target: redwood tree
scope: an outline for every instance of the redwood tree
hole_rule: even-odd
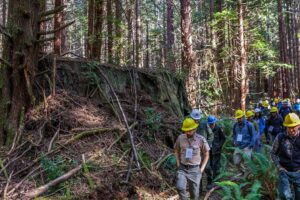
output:
[[[173,0],[168,0],[166,1],[167,7],[167,15],[166,40],[166,48],[167,64],[168,68],[172,70],[172,71],[176,71],[176,68],[174,55],[173,51],[174,41],[174,4]]]
[[[188,95],[188,99],[193,107],[195,103],[195,97],[193,94],[195,91],[197,86],[194,77],[197,73],[196,68],[197,67],[196,62],[196,58],[192,45],[192,18],[191,1],[189,0],[181,0],[181,7],[180,11],[181,15],[181,29],[182,51],[182,63],[183,71],[186,72],[187,76],[186,87]]]
[[[242,0],[239,0],[238,3],[239,24],[239,28],[240,56],[240,66],[241,80],[240,87],[241,93],[240,108],[243,110],[247,109],[246,108],[246,99],[248,92],[248,84],[247,63],[246,44],[245,40],[244,27],[244,8]]]
[[[4,43],[3,61],[1,65],[1,94],[0,98],[1,102],[1,119],[0,138],[4,144],[9,144],[11,143],[21,124],[24,113],[35,100],[32,88],[35,71],[37,67],[39,46],[39,30],[40,26],[39,22],[40,18],[39,17],[44,15],[40,13],[40,9],[45,2],[44,1],[24,0],[10,0],[8,7],[8,16],[7,27],[13,27],[13,28],[6,30],[7,34]]]

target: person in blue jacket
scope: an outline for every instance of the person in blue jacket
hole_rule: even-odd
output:
[[[279,110],[279,114],[281,115],[282,119],[285,119],[285,116],[292,112],[292,110],[290,106],[289,107],[289,102],[287,100],[283,100],[285,101],[282,101],[282,106]]]
[[[237,110],[235,113],[235,117],[238,121],[234,124],[233,131],[233,142],[235,147],[237,147],[234,152],[233,157],[233,163],[236,165],[240,165],[241,163],[242,156],[241,151],[245,153],[247,156],[251,158],[253,149],[255,142],[255,138],[256,132],[254,127],[252,123],[247,121],[245,118],[245,112],[241,110]]]
[[[255,144],[254,149],[256,152],[260,152],[262,147],[262,145],[261,138],[264,133],[266,124],[266,121],[264,117],[262,117],[261,112],[262,111],[258,108],[257,107],[254,111],[255,113],[254,120],[258,125],[259,129],[257,137]]]

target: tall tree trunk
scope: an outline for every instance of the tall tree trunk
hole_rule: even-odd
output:
[[[113,21],[112,4],[112,0],[107,0],[107,8],[106,6],[107,12],[107,26],[108,42],[108,47],[107,51],[108,55],[108,63],[113,63]]]
[[[279,30],[280,50],[280,62],[287,63],[289,63],[287,54],[288,48],[287,50],[287,46],[286,27],[283,13],[282,4],[282,0],[278,0],[278,18]],[[281,69],[281,77],[279,77],[279,89],[278,93],[282,96],[284,97],[288,97],[290,92],[288,87],[287,86],[288,81],[289,83],[288,76],[288,70],[286,69]]]
[[[244,27],[244,8],[242,0],[238,0],[238,5],[239,21],[239,25],[240,53],[240,66],[241,80],[240,87],[241,91],[240,107],[242,110],[246,110],[246,98],[248,93],[247,72],[247,57],[245,44]]]
[[[40,10],[41,6],[46,2],[42,1],[39,1],[9,0],[8,19],[7,23],[8,27],[15,27],[13,34],[11,32],[12,40],[6,39],[5,41],[4,48],[5,46],[3,58],[10,64],[2,65],[1,68],[1,74],[0,78],[2,83],[1,88],[1,94],[0,98],[1,102],[1,106],[0,111],[2,116],[0,124],[1,122],[0,136],[5,144],[10,144],[12,141],[14,136],[18,131],[25,110],[25,113],[30,105],[34,104],[35,99],[33,93],[32,86],[36,68],[37,66],[39,45],[37,41],[39,38],[38,34],[40,26],[39,22]]]
[[[61,55],[62,51],[61,52],[62,43],[63,45],[64,41],[62,41],[62,30],[60,30],[54,33],[55,40],[54,41],[54,53],[57,55]],[[54,18],[54,29],[59,29],[63,22],[63,16],[62,12],[57,12],[59,13],[55,13]],[[63,0],[55,0],[55,8],[61,7],[63,4]]]
[[[123,41],[122,36],[122,10],[121,12],[122,5],[120,0],[115,0],[115,19],[116,17],[115,21],[116,37],[115,41],[116,41],[115,47],[116,45],[115,59],[115,63],[119,65],[120,64],[124,62],[122,61],[121,61],[123,57],[122,45]]]
[[[181,10],[180,8],[181,16],[181,38],[183,47],[182,50],[182,67],[184,72],[186,72],[187,76],[186,87],[189,101],[192,106],[195,106],[195,104],[197,84],[194,78],[195,77],[197,77],[197,71],[196,56],[193,50],[192,43],[192,30],[191,1],[189,0],[180,0],[181,4]]]
[[[2,25],[5,26],[6,26],[6,15],[7,11],[6,13],[7,9],[7,2],[6,1],[8,0],[3,0],[2,11]]]
[[[139,68],[141,67],[141,56],[140,52],[141,44],[141,24],[140,19],[140,0],[136,0],[135,12],[136,18],[136,34],[135,43],[136,47],[135,51],[136,55],[135,60],[136,58],[136,67]]]
[[[102,37],[104,14],[104,0],[96,0],[95,2],[96,6],[95,4],[94,22],[94,26],[93,31],[94,29],[93,37],[92,50],[91,54],[91,58],[95,59],[99,61],[100,61],[101,57],[102,43]]]
[[[150,55],[149,51],[150,53],[149,44],[149,23],[147,20],[146,25],[146,53],[145,64],[145,68],[150,68]]]
[[[95,0],[88,0],[88,34],[87,51],[87,56],[88,58],[92,58],[93,57],[92,52],[93,52],[94,40],[94,25],[95,7]]]
[[[174,72],[176,71],[175,59],[174,54],[174,50],[173,48],[175,40],[174,37],[174,4],[173,0],[168,0],[166,1],[167,5],[167,22],[166,41],[166,49],[167,63],[167,67]]]
[[[132,49],[133,45],[133,31],[132,29],[133,23],[132,19],[133,21],[133,0],[127,0],[126,3],[126,8],[127,26],[127,32],[128,30],[127,37],[127,47],[128,45],[127,52],[127,63],[125,64],[134,65],[133,53]]]

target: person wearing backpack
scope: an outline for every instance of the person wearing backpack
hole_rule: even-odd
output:
[[[300,124],[300,120],[298,116],[294,113],[289,113],[286,117],[283,124],[287,129],[281,132],[275,139],[272,147],[271,156],[273,162],[277,168],[279,176],[278,187],[279,195],[280,199],[285,200],[300,200],[300,130],[299,132]]]
[[[219,120],[214,116],[210,115],[205,122],[200,124],[200,128],[198,133],[204,137],[207,141],[210,147],[210,156],[209,161],[205,169],[205,172],[207,176],[207,187],[206,189],[208,190],[212,188],[212,182],[214,178],[216,178],[219,173],[221,156],[221,151],[226,138],[223,131],[221,127],[216,123]]]
[[[283,120],[281,116],[281,115],[278,114],[278,108],[276,107],[272,107],[271,110],[271,115],[267,121],[266,122],[266,126],[265,130],[266,138],[268,144],[272,144],[275,138],[283,129],[282,124],[283,124]]]
[[[235,117],[238,121],[234,124],[233,131],[233,141],[234,145],[236,148],[233,155],[233,162],[236,166],[241,164],[242,156],[241,152],[245,153],[248,157],[251,157],[253,149],[255,142],[255,138],[256,132],[254,127],[252,123],[247,121],[245,118],[245,112],[241,110],[237,110],[235,113]]]

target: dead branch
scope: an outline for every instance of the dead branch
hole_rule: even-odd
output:
[[[64,8],[68,7],[65,5],[61,5],[63,6],[59,6],[54,9],[42,12],[40,15],[41,18],[47,16],[60,12],[64,10]]]
[[[118,131],[121,129],[117,127],[113,127],[115,128],[106,128],[94,129],[82,132],[73,137],[67,141],[64,145],[66,145],[83,138],[86,137],[94,135],[100,133],[112,131]]]
[[[7,192],[11,178],[12,178],[13,171],[12,171],[7,181],[3,194],[3,199],[6,200],[7,198]]]
[[[0,33],[1,33],[10,39],[12,39],[12,35],[7,32],[5,27],[1,25],[0,26]]]
[[[39,135],[39,139],[37,143],[35,143],[32,141],[30,141],[33,146],[39,146],[43,138],[43,131],[47,122],[46,120],[45,123],[44,121],[41,127],[40,127],[38,131]]]
[[[20,158],[24,156],[30,149],[31,151],[32,145],[31,145],[24,151],[23,152],[23,153],[9,162],[0,170],[0,174],[5,171],[8,166],[16,161]]]
[[[0,61],[4,64],[9,67],[12,67],[12,64],[11,64],[7,61],[2,58],[0,58]]]
[[[127,129],[125,132],[121,133],[121,135],[107,148],[108,152],[112,147],[113,146],[122,139],[122,137],[127,133]],[[135,127],[138,123],[136,122],[129,127],[131,129]]]
[[[50,152],[52,148],[54,140],[55,140],[59,133],[60,132],[60,128],[58,128],[56,132],[52,138],[49,144],[48,148],[48,152]]]
[[[129,136],[132,148],[132,149],[136,163],[138,169],[140,169],[140,165],[138,160],[138,156],[134,142],[133,135],[129,126],[127,118],[124,112],[117,95],[114,90],[112,86],[112,85],[109,80],[100,68],[98,66],[98,70],[100,73],[104,78],[108,84],[110,89],[114,96],[117,101],[120,111],[121,111],[124,122],[128,131]]]
[[[14,187],[14,188],[10,190],[7,194],[8,195],[10,195],[11,194],[21,186],[25,180],[26,180],[30,177],[31,177],[32,174],[36,171],[42,167],[40,166],[39,166],[33,170],[29,173],[15,186]]]
[[[37,43],[42,43],[55,40],[55,37],[48,37],[50,38],[46,38],[34,41]]]
[[[60,27],[56,29],[48,31],[39,32],[38,34],[41,35],[45,35],[52,34],[61,30],[71,25],[76,21],[74,20],[70,22],[69,22],[64,25],[63,25]]]
[[[46,22],[52,20],[54,18],[52,17],[46,17],[48,18],[43,18],[38,21],[40,23]]]
[[[75,168],[71,170],[65,174],[44,185],[39,187],[39,188],[32,190],[25,194],[26,197],[33,198],[37,197],[44,193],[50,188],[58,184],[67,180],[71,177],[75,175],[80,169],[81,171],[82,165],[80,165]]]

